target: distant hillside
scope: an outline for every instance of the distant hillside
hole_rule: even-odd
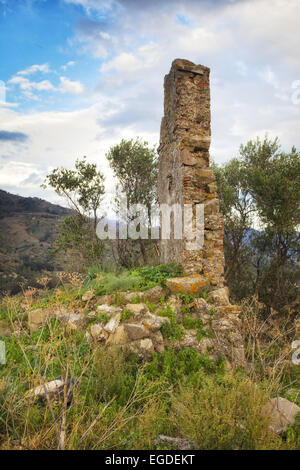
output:
[[[71,214],[70,210],[38,198],[27,198],[11,194],[5,191],[0,190],[0,292],[14,292],[19,290],[19,284],[24,283],[25,285],[31,281],[34,273],[44,270],[51,271],[62,268],[61,258],[51,256],[50,251],[58,234],[58,226],[67,215]]]
[[[11,216],[16,213],[32,212],[33,213],[47,213],[55,215],[64,216],[70,214],[70,210],[36,197],[24,197],[17,195],[12,194],[2,190],[0,190],[0,218],[7,216]]]

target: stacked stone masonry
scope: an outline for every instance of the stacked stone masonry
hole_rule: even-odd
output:
[[[210,116],[210,101],[209,68],[201,65],[196,65],[189,61],[176,59],[173,63],[169,74],[165,77],[164,88],[164,115],[161,125],[161,133],[159,149],[159,174],[158,191],[160,204],[179,204],[183,210],[184,204],[193,204],[193,210],[197,204],[204,204],[204,243],[202,249],[192,250],[188,249],[188,241],[184,238],[180,240],[174,239],[174,219],[171,218],[171,240],[161,240],[161,262],[166,263],[172,261],[182,263],[186,274],[201,274],[209,281],[212,286],[222,287],[224,283],[223,276],[224,265],[223,242],[223,220],[219,210],[219,202],[215,180],[213,172],[209,166],[209,150],[211,137]]]

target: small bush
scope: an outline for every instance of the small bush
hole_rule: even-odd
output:
[[[203,378],[203,373],[223,373],[223,364],[221,360],[217,363],[211,359],[208,355],[198,353],[194,348],[184,348],[176,353],[172,348],[168,348],[161,354],[154,353],[153,360],[145,365],[145,373],[147,377],[154,379],[159,377],[169,383],[177,385],[182,381],[185,383],[194,383],[195,385],[200,384]]]
[[[124,291],[138,289],[143,283],[143,278],[136,272],[124,271],[120,273],[101,273],[94,279],[89,282],[89,288],[91,288],[95,291],[96,295],[112,294],[118,291]]]
[[[174,263],[169,263],[169,264],[154,266],[148,266],[135,269],[139,275],[148,283],[153,283],[154,285],[158,285],[165,286],[165,281],[169,278],[181,276],[183,274],[183,270],[182,266]]]
[[[129,310],[125,309],[121,312],[120,320],[121,322],[125,322],[131,318],[132,314]]]
[[[197,333],[197,337],[198,341],[200,341],[205,337],[209,338],[213,338],[214,337],[213,333],[210,329],[206,329],[200,328],[199,329]]]
[[[191,294],[177,294],[177,298],[179,299],[186,305],[190,304],[195,300],[196,296]]]
[[[185,329],[200,329],[203,327],[203,323],[201,319],[197,318],[195,318],[191,315],[188,315],[183,318],[183,325]]]
[[[157,312],[157,315],[164,317],[170,318],[170,322],[164,322],[161,328],[161,332],[164,338],[168,338],[170,341],[174,341],[179,340],[183,338],[185,334],[183,329],[181,325],[179,324],[177,320],[176,315],[172,310],[170,306],[165,307],[167,308],[162,309]]]
[[[147,300],[146,299],[145,303],[147,307],[151,313],[155,312],[156,308],[156,305]]]
[[[203,290],[199,295],[199,297],[203,299],[208,302],[209,302],[209,299],[208,294],[206,290]]]
[[[97,314],[96,321],[98,323],[102,323],[107,324],[109,320],[109,318],[107,314],[105,313],[103,314]]]
[[[269,422],[267,417],[262,414],[262,408],[269,397],[262,389],[245,377],[231,373],[217,379],[213,376],[203,376],[202,381],[199,387],[179,387],[179,392],[174,394],[172,404],[172,419],[174,419],[177,434],[196,442],[198,449],[212,450],[219,449],[227,450],[268,449],[278,448],[281,442],[268,428]]]

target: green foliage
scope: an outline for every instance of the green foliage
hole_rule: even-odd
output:
[[[226,267],[225,276],[231,291],[231,295],[239,301],[243,298],[255,294],[269,307],[280,309],[295,300],[297,293],[296,286],[300,278],[299,262],[300,256],[299,239],[300,209],[300,161],[299,154],[294,147],[287,153],[280,150],[280,146],[277,138],[272,140],[265,136],[264,140],[257,139],[241,146],[239,159],[233,159],[221,167],[214,166],[225,226],[224,245]],[[259,231],[255,230],[259,221],[263,229]]]
[[[192,303],[196,297],[195,295],[191,294],[177,294],[177,298],[183,302],[183,304],[187,305]]]
[[[114,173],[118,180],[118,193],[115,199],[115,204],[119,219],[127,224],[138,216],[140,221],[139,226],[140,233],[145,226],[147,233],[150,226],[150,220],[151,210],[156,202],[157,196],[157,175],[158,171],[157,160],[157,156],[154,148],[149,148],[148,143],[137,138],[135,141],[131,140],[127,141],[123,139],[118,145],[112,146],[106,156]],[[132,239],[130,243],[118,243],[117,247],[119,258],[121,265],[128,267],[134,266],[135,260],[135,256],[133,250],[134,241]],[[149,245],[148,241],[141,237],[137,240],[143,260],[143,264],[147,264],[148,260],[147,246]],[[126,201],[125,209],[123,202],[125,195]],[[133,205],[141,205],[135,210]]]
[[[176,316],[176,315],[173,311],[170,306],[168,306],[163,309],[159,310],[156,314],[163,317],[167,317],[171,320],[168,322],[163,323],[162,327],[161,328],[161,332],[164,338],[168,338],[171,341],[176,341],[181,339],[184,337],[185,333],[182,327],[178,322]]]
[[[114,172],[120,183],[122,191],[126,194],[128,205],[140,203],[145,205],[150,208],[156,198],[157,166],[157,156],[154,148],[150,149],[147,142],[144,142],[137,138],[135,141],[131,140],[127,141],[123,139],[119,144],[112,147],[107,154],[107,158]]]
[[[112,303],[118,306],[122,306],[126,304],[126,301],[123,294],[121,292],[117,292],[113,294],[113,298]]]
[[[158,316],[167,317],[171,319],[175,314],[172,309],[168,304],[167,306],[162,309],[160,309],[157,313]]]
[[[289,232],[294,232],[300,221],[300,156],[295,147],[292,148],[290,153],[280,152],[280,146],[277,138],[272,141],[266,137],[262,143],[258,137],[255,141],[249,141],[245,146],[241,145],[240,152],[247,177],[247,188],[255,204],[261,219],[266,225],[269,230],[282,233]]]
[[[282,440],[268,430],[269,418],[262,413],[262,409],[267,399],[267,394],[249,379],[241,375],[230,373],[216,379],[214,376],[203,375],[200,387],[181,387],[174,398],[172,410],[175,421],[175,428],[180,435],[196,442],[197,449],[215,450],[220,449],[228,450],[245,449],[276,449],[282,447]]]
[[[214,336],[211,330],[209,329],[204,329],[200,327],[197,333],[197,337],[198,341],[200,341],[205,337],[209,338],[213,338]]]
[[[94,218],[94,226],[97,221],[97,210],[98,210],[104,194],[104,176],[97,168],[96,164],[91,164],[86,161],[86,156],[81,160],[77,159],[75,165],[75,170],[71,170],[63,168],[55,168],[51,174],[47,175],[44,186],[50,185],[57,193],[65,198],[73,207],[78,214],[83,214],[92,215]]]
[[[116,302],[118,297],[117,291],[124,291],[138,289],[143,285],[143,278],[139,276],[137,272],[124,271],[117,273],[108,273],[99,271],[97,276],[92,280],[88,281],[87,285],[94,290],[97,295],[111,294],[115,292]]]
[[[97,237],[93,226],[89,222],[88,220],[77,214],[75,214],[65,218],[59,227],[59,236],[52,251],[53,254],[68,250],[71,253],[74,260],[72,264],[76,266],[78,271],[82,271],[82,267],[88,267],[91,263],[96,261],[100,264],[103,257],[104,247],[104,243]]]
[[[185,329],[200,329],[203,327],[203,323],[201,319],[197,318],[194,318],[191,314],[183,317],[183,325]]]
[[[137,273],[147,282],[150,284],[157,285],[165,286],[165,283],[168,278],[177,277],[181,276],[183,274],[183,270],[182,266],[174,263],[167,264],[155,266],[147,266],[136,269]]]
[[[104,325],[108,323],[109,319],[108,315],[104,313],[103,314],[99,313],[98,312],[95,323],[103,323]]]
[[[47,176],[43,187],[51,186],[57,194],[64,197],[68,203],[74,210],[74,214],[66,218],[61,225],[59,238],[56,247],[56,251],[70,250],[75,257],[79,255],[79,263],[88,264],[92,262],[100,262],[103,253],[104,245],[102,241],[95,235],[98,217],[98,213],[104,194],[104,175],[97,168],[96,164],[91,164],[86,161],[86,156],[81,160],[77,159],[75,165],[75,170],[63,168],[56,168]]]
[[[154,353],[152,360],[144,363],[134,354],[129,354],[117,348],[95,347],[87,342],[83,332],[67,332],[56,318],[51,318],[47,325],[31,335],[25,333],[4,338],[7,354],[7,364],[0,367],[0,423],[1,445],[3,449],[12,448],[20,442],[30,448],[57,449],[57,437],[53,424],[53,415],[59,424],[62,413],[66,410],[66,449],[91,449],[108,450],[113,448],[129,450],[155,449],[154,442],[158,434],[183,437],[196,442],[196,449],[299,449],[299,427],[298,418],[295,426],[289,429],[285,439],[279,438],[268,430],[268,422],[261,412],[262,406],[269,397],[263,388],[270,389],[270,383],[263,384],[252,382],[244,371],[227,371],[222,357],[215,361],[206,354],[201,354],[189,347],[177,352],[168,347],[162,354]],[[76,382],[72,404],[65,409],[63,402],[53,403],[51,411],[48,403],[27,396],[28,390],[44,381],[51,380],[66,374]],[[68,297],[65,291],[56,292],[41,299],[48,307],[61,296],[75,300],[75,291]],[[9,308],[14,322],[18,322],[17,302],[15,298]],[[169,306],[159,312],[172,321],[175,315]],[[284,389],[291,382],[295,385],[295,372],[291,370]],[[113,400],[98,420],[99,415],[110,400]],[[82,437],[92,424],[92,429],[82,441]],[[0,311],[9,309],[7,300]]]
[[[208,302],[209,302],[210,298],[209,300],[208,294],[206,290],[204,290],[200,292],[199,297],[203,299]]]
[[[145,375],[151,379],[161,377],[176,386],[181,382],[184,383],[198,385],[201,383],[203,377],[203,373],[217,373],[223,374],[223,368],[222,361],[219,363],[214,362],[208,355],[198,353],[197,351],[192,348],[184,348],[176,353],[172,348],[168,348],[161,354],[154,353],[152,361],[146,364],[145,369]]]
[[[181,272],[182,267],[171,263],[170,264],[151,267],[144,267],[131,270],[119,270],[115,272],[106,272],[98,268],[94,267],[89,272],[86,284],[87,287],[94,289],[97,295],[116,293],[114,295],[119,296],[118,291],[137,290],[146,290],[158,285],[164,284],[165,280],[169,277],[177,275]],[[133,302],[139,303],[142,300],[139,298],[133,298]]]
[[[287,440],[287,444],[289,448],[300,449],[300,413],[298,413],[295,418],[295,423],[293,427],[288,428],[286,440]]]
[[[142,302],[141,296],[140,295],[136,295],[132,297],[130,302],[134,304],[137,304]]]
[[[145,304],[151,313],[154,313],[156,309],[156,305],[147,300],[146,299]]]
[[[161,331],[163,338],[167,338],[168,339],[172,342],[174,342],[183,338],[184,336],[184,332],[180,324],[173,318],[172,318],[170,322],[165,322],[163,323],[160,331]]]
[[[121,312],[121,316],[120,318],[121,322],[125,322],[131,318],[132,317],[132,313],[129,310],[125,309]]]

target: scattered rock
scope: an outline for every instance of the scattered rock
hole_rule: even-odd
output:
[[[86,302],[92,300],[95,296],[95,295],[94,291],[90,290],[86,292],[85,292],[82,297],[82,301]]]
[[[229,298],[229,291],[228,287],[223,287],[210,292],[209,292],[208,296],[211,301],[213,301],[214,304],[218,306],[230,305]]]
[[[69,330],[78,330],[84,327],[87,323],[87,319],[84,315],[83,313],[74,313],[70,312],[69,314],[58,315],[57,318],[64,323]]]
[[[170,306],[173,312],[177,314],[180,314],[182,305],[182,301],[175,296],[173,294],[168,300],[166,303],[166,306]]]
[[[90,334],[92,338],[93,339],[98,342],[100,342],[105,341],[108,337],[108,333],[104,330],[103,325],[99,324],[92,324],[90,328]]]
[[[154,351],[154,349],[153,344],[151,339],[147,338],[140,340],[140,349],[143,351],[141,352],[150,353],[152,354]]]
[[[238,316],[241,312],[241,306],[235,305],[229,305],[225,306],[216,306],[215,308],[216,316],[221,317],[227,317],[231,315],[235,315]]]
[[[148,309],[147,309],[146,305],[142,303],[132,304],[128,303],[130,304],[126,304],[125,309],[127,310],[135,316],[138,316],[143,314],[147,312]]]
[[[202,276],[197,274],[193,274],[193,275],[182,277],[168,279],[166,282],[167,287],[169,288],[172,293],[177,294],[179,293],[184,294],[192,294],[194,295],[199,293],[206,288],[209,284],[208,280]]]
[[[124,323],[123,327],[130,341],[133,341],[138,339],[142,339],[148,337],[150,333],[149,330],[142,325],[130,323]]]
[[[64,399],[65,386],[66,382],[60,378],[54,380],[34,388],[29,391],[28,394],[29,397],[37,397],[41,399],[45,399],[48,398],[52,401],[56,401]],[[68,378],[67,385],[67,403],[69,404],[72,400],[73,395],[72,392],[74,385],[74,381]]]
[[[152,332],[155,332],[159,330],[166,321],[170,322],[169,318],[159,316],[151,314],[152,313],[146,313],[141,320],[143,325]]]
[[[106,343],[109,346],[114,346],[125,345],[127,342],[128,344],[129,339],[125,330],[124,325],[121,325],[117,327],[113,334],[110,335]]]
[[[200,352],[204,354],[205,353],[210,352],[213,348],[214,343],[212,338],[203,337],[199,342],[198,349]]]
[[[90,311],[87,315],[87,319],[90,320],[92,320],[96,318],[97,314],[97,312],[95,311]]]
[[[36,331],[42,326],[47,323],[47,320],[52,316],[57,316],[58,312],[52,311],[46,308],[38,308],[40,309],[33,310],[28,312],[28,326],[31,333]]]
[[[144,300],[144,292],[138,291],[132,291],[134,292],[121,293],[122,297],[122,300],[126,303],[131,303],[133,299],[135,299],[139,298],[142,300]]]
[[[122,309],[119,307],[112,305],[108,305],[102,304],[104,305],[98,305],[96,311],[101,314],[105,314],[109,317],[111,317],[116,314],[119,313],[121,313]]]
[[[112,301],[112,295],[103,295],[97,298],[97,303],[100,304],[105,304],[110,305]]]
[[[151,337],[154,347],[155,351],[159,353],[163,353],[165,349],[164,346],[164,340],[161,332],[159,331],[154,332]]]
[[[139,340],[130,342],[126,347],[129,351],[135,353],[139,354],[145,359],[146,359],[150,360],[154,351],[154,346],[152,340],[149,338]]]
[[[208,304],[203,298],[196,298],[192,304],[191,306],[193,310],[194,311],[200,314],[199,317],[200,317],[204,314],[209,314],[210,310],[211,307]]]
[[[119,325],[120,321],[120,313],[118,313],[112,317],[107,324],[103,327],[106,332],[110,333],[110,334],[115,332],[115,331]]]
[[[300,412],[300,407],[294,403],[284,398],[280,397],[275,397],[277,398],[270,399],[268,403],[263,407],[263,413],[271,416],[270,429],[274,432],[278,434],[284,433],[287,429],[289,425],[294,426],[296,414]]]
[[[150,302],[155,304],[160,302],[160,299],[165,295],[165,291],[162,287],[158,286],[156,286],[143,293],[143,297]]]

